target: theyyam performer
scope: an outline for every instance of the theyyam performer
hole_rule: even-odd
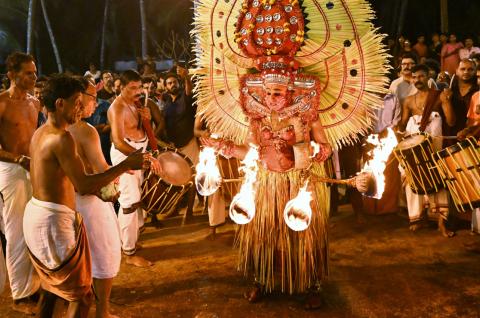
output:
[[[334,149],[354,141],[358,133],[365,134],[374,121],[373,109],[382,103],[376,93],[383,92],[386,82],[386,55],[381,43],[382,36],[375,33],[370,22],[373,12],[367,2],[362,0],[344,1],[251,0],[239,1],[209,0],[195,2],[195,27],[194,31],[197,69],[193,71],[197,78],[196,92],[198,105],[197,114],[205,121],[207,129],[220,138],[202,137],[203,144],[217,149],[223,156],[243,159],[251,144],[258,149],[260,163],[254,188],[255,215],[250,222],[239,227],[235,240],[239,250],[238,268],[255,281],[255,286],[244,295],[251,302],[258,300],[261,295],[278,290],[284,293],[308,293],[306,308],[317,308],[320,304],[319,288],[328,275],[328,237],[329,187],[314,180],[326,175],[324,163]],[[295,198],[305,183],[312,196],[310,206],[313,211],[309,226],[302,231],[291,230],[284,219],[284,210],[288,201]],[[310,143],[315,142],[320,150],[314,153]]]

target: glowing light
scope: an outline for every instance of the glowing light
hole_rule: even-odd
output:
[[[371,151],[372,159],[366,162],[359,177],[370,178],[370,182],[374,182],[376,189],[375,193],[366,194],[377,199],[381,198],[385,189],[385,179],[384,172],[389,156],[398,143],[395,134],[391,128],[387,128],[388,133],[385,138],[380,139],[378,135],[372,135],[368,136],[367,141],[376,147]]]
[[[306,190],[308,183],[306,183],[299,191],[296,197],[288,202],[285,207],[284,212],[284,219],[286,223],[289,228],[295,231],[302,231],[308,228],[311,222],[312,210],[310,204],[312,200],[312,196],[310,192]]]
[[[199,155],[199,162],[196,166],[196,170],[195,183],[197,190],[202,196],[207,196],[211,195],[217,191],[221,184],[222,180],[220,172],[217,163],[215,151],[212,147],[206,147],[202,149]]]
[[[246,224],[250,222],[255,215],[256,210],[255,207],[255,196],[256,190],[255,186],[257,177],[259,155],[256,146],[250,144],[250,149],[245,157],[239,170],[244,173],[244,179],[239,191],[233,198],[229,210],[229,216],[236,224]]]

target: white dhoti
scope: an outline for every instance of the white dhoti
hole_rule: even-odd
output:
[[[17,164],[0,162],[0,193],[2,193],[4,202],[4,207],[1,215],[3,231],[7,240],[6,251],[6,265],[13,299],[20,299],[33,294],[40,288],[40,281],[36,275],[28,253],[24,238],[23,227],[23,222],[25,207],[32,194],[32,190],[31,185],[27,171]]]
[[[428,207],[427,215],[429,219],[436,220],[440,217],[447,219],[448,215],[448,193],[446,189],[442,189],[436,193],[425,195],[414,194],[409,185],[407,185],[405,189],[407,200],[407,205],[410,223],[414,223],[422,219],[424,209]],[[442,136],[442,119],[438,112],[432,112],[430,116],[430,121],[424,131],[433,137]],[[419,132],[419,128],[422,116],[418,115],[413,115],[409,120],[406,129],[406,133],[407,135]],[[434,152],[441,150],[442,146],[442,138],[432,138],[432,147]],[[403,168],[399,170],[403,173]]]
[[[3,292],[6,278],[6,268],[5,261],[4,257],[2,244],[0,244],[0,294]],[[3,207],[3,198],[0,192],[0,216],[2,215]]]
[[[76,210],[82,215],[86,230],[87,237],[89,242],[90,251],[92,263],[92,274],[93,278],[102,279],[114,278],[118,273],[120,267],[121,257],[121,248],[120,231],[117,218],[112,203],[103,201],[95,195],[83,195],[76,194]]]
[[[92,282],[90,254],[84,227],[81,216],[67,206],[55,203],[42,201],[32,197],[25,209],[25,217],[23,223],[23,228],[25,235],[25,241],[37,271],[42,278],[42,287],[59,296],[69,301],[75,301],[80,299],[90,290]]]
[[[141,196],[141,187],[143,180],[143,170],[136,170],[131,173],[125,173],[120,176],[119,181],[119,186],[120,196],[118,200],[120,204],[120,209],[118,214],[118,218],[123,252],[127,255],[133,255],[136,250],[136,245],[139,235],[139,230],[144,224],[144,218],[143,211],[139,206],[136,212],[125,214],[123,209],[130,209],[134,205],[140,204]],[[124,154],[115,148],[113,143],[110,152],[112,163],[115,165],[128,158]],[[144,140],[136,142],[136,141],[125,140],[129,145],[136,149],[142,149],[144,152],[148,144],[148,140],[146,137]]]

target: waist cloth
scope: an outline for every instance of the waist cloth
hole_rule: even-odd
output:
[[[43,288],[68,301],[76,301],[82,299],[91,289],[92,281],[91,260],[88,241],[83,220],[81,215],[64,205],[42,201],[32,197],[27,205],[23,224],[26,242],[33,265],[41,279]]]

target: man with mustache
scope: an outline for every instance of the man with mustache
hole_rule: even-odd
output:
[[[406,98],[403,105],[401,121],[399,125],[399,131],[403,131],[408,135],[420,132],[425,132],[429,134],[433,137],[442,136],[442,124],[446,123],[450,127],[455,126],[455,114],[451,102],[451,92],[446,89],[442,92],[430,89],[428,86],[428,67],[424,65],[418,65],[412,68],[412,82],[417,90],[415,94]],[[451,237],[455,233],[447,231],[444,223],[448,216],[448,206],[447,191],[443,189],[438,192],[427,196],[430,204],[429,217],[438,221],[438,226],[442,235],[446,237]],[[412,190],[408,184],[405,189],[407,197],[407,204],[411,230],[416,231],[422,226],[425,195],[414,194]],[[442,139],[433,138],[433,150],[438,152],[442,147]]]
[[[38,290],[40,286],[39,281],[34,272],[25,243],[22,225],[25,207],[32,194],[31,182],[29,177],[30,163],[30,143],[37,125],[40,103],[35,97],[29,94],[33,90],[37,79],[35,62],[32,56],[17,52],[10,55],[6,60],[7,74],[11,84],[9,89],[0,94],[0,189],[4,202],[4,207],[0,214],[7,243],[6,248],[6,262],[13,302],[13,310],[28,314],[33,314],[33,304],[28,298]]]
[[[110,152],[112,163],[116,164],[122,161],[130,154],[139,149],[146,150],[149,140],[143,126],[142,121],[152,119],[149,107],[138,107],[143,90],[140,74],[134,70],[127,70],[121,74],[120,78],[121,82],[121,93],[114,101],[110,107],[107,114],[111,127],[111,134],[112,144]],[[120,204],[120,208],[118,218],[120,227],[123,253],[126,255],[126,263],[141,267],[147,267],[153,264],[140,256],[136,255],[137,245],[140,229],[144,223],[144,216],[141,207],[141,186],[143,179],[143,171],[136,171],[130,174],[127,173],[120,176],[119,186],[120,196],[118,200]],[[151,158],[151,168],[156,174],[160,174],[162,169],[158,160]]]
[[[103,85],[102,89],[98,91],[97,95],[99,99],[108,100],[106,101],[112,102],[111,98],[115,97],[114,84],[113,76],[112,75],[110,71],[103,71],[101,77],[102,75],[102,79]]]

